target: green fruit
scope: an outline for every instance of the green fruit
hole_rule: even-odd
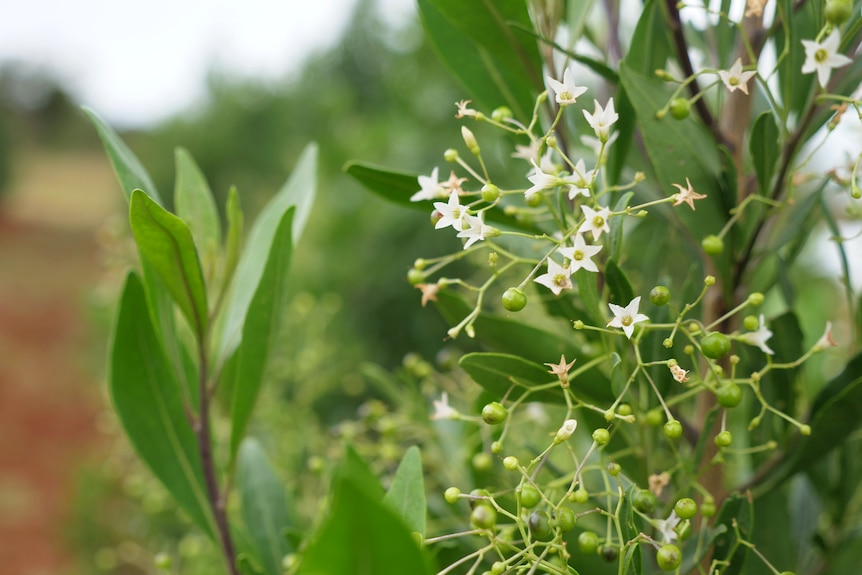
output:
[[[729,447],[732,443],[732,435],[730,431],[723,431],[716,435],[714,441],[716,446],[721,447]]]
[[[567,507],[560,507],[555,513],[555,518],[556,524],[562,532],[571,531],[574,527],[576,523],[576,517],[574,512]]]
[[[450,487],[445,490],[444,495],[444,499],[450,504],[456,503],[459,499],[461,494],[461,490],[456,487]]]
[[[492,567],[490,571],[491,575],[501,575],[505,572],[507,568],[506,564],[500,561],[497,561],[492,564]]]
[[[651,303],[657,306],[662,306],[666,305],[669,301],[670,295],[669,289],[664,286],[655,286],[650,292],[649,296]]]
[[[589,492],[585,489],[581,487],[575,491],[570,495],[570,500],[576,503],[586,503],[589,499]]]
[[[683,520],[692,518],[696,514],[697,506],[694,500],[690,498],[682,498],[677,501],[674,507],[676,514]]]
[[[669,111],[674,118],[680,120],[687,118],[690,113],[690,105],[689,101],[683,98],[673,98],[669,104]]]
[[[530,532],[535,539],[546,539],[551,533],[551,528],[549,518],[547,513],[543,511],[533,511],[528,518],[528,525]]]
[[[541,500],[541,494],[535,486],[529,483],[526,483],[519,488],[519,498],[521,506],[528,509],[536,506]]]
[[[485,405],[482,410],[482,418],[484,422],[490,425],[495,425],[505,422],[507,415],[507,410],[503,405],[497,402],[492,402]]]
[[[666,437],[670,439],[678,439],[682,434],[683,429],[681,423],[676,419],[666,422],[663,427],[663,431]]]
[[[824,14],[827,22],[835,26],[839,26],[845,22],[851,17],[853,9],[853,5],[851,0],[827,0],[824,9]]]
[[[597,534],[591,531],[584,531],[578,535],[578,547],[581,552],[587,555],[595,554],[599,544],[599,539]]]
[[[494,527],[497,517],[497,513],[493,506],[486,503],[476,505],[471,514],[471,523],[476,527],[480,529],[490,529]]]
[[[470,496],[469,502],[471,509],[475,508],[478,504],[484,504],[491,505],[486,499],[478,499],[490,496],[490,492],[485,489],[478,489],[474,489],[470,492]]]
[[[496,201],[500,194],[499,188],[495,185],[489,183],[484,185],[481,189],[481,196],[484,201],[490,203]]]
[[[607,467],[608,473],[612,476],[617,476],[621,472],[621,468],[620,464],[614,462],[610,462]]]
[[[631,405],[627,403],[623,403],[617,406],[617,414],[621,416],[627,416],[631,415],[633,411]]]
[[[538,207],[542,205],[543,200],[543,196],[541,192],[536,192],[525,198],[525,203],[530,207]]]
[[[522,290],[518,288],[507,288],[502,296],[502,305],[507,311],[514,312],[521,311],[526,306],[527,300],[526,296]]]
[[[411,268],[408,272],[407,276],[408,282],[412,285],[417,285],[421,283],[425,280],[425,274],[421,271],[415,268]]]
[[[493,466],[493,459],[491,455],[485,452],[481,452],[474,455],[472,459],[472,464],[475,470],[482,472],[491,470]]]
[[[718,404],[727,408],[732,408],[738,406],[742,399],[742,391],[739,385],[732,383],[728,383],[722,384],[716,389],[716,396]]]
[[[510,471],[518,470],[520,464],[518,458],[514,456],[508,456],[503,459],[503,464],[504,468]]]
[[[715,235],[708,235],[702,239],[702,247],[705,252],[710,255],[718,255],[722,253],[724,248],[724,244],[722,239]]]
[[[707,518],[716,515],[717,509],[714,500],[710,498],[703,501],[700,507],[702,516]]]
[[[505,106],[501,106],[496,108],[492,111],[492,118],[495,122],[501,123],[508,119],[512,118],[513,116],[511,109]]]
[[[601,445],[606,445],[609,441],[610,437],[609,430],[602,428],[595,429],[592,434],[592,437],[596,444]]]
[[[609,563],[616,561],[618,555],[618,551],[616,547],[612,546],[603,546],[599,549],[599,553],[604,560]]]
[[[655,495],[647,489],[641,489],[634,494],[632,504],[635,509],[644,514],[649,514],[653,512],[656,506],[657,500]]]
[[[680,549],[676,545],[670,544],[662,546],[658,551],[656,557],[659,568],[665,571],[672,571],[678,568],[682,561],[682,554]]]
[[[664,411],[660,408],[655,408],[646,413],[646,423],[651,426],[656,427],[663,424],[662,423],[664,420]]]
[[[747,330],[752,331],[756,331],[759,327],[759,322],[758,317],[751,315],[744,317],[743,323],[743,327]]]
[[[701,341],[701,350],[706,357],[713,359],[718,359],[730,352],[731,343],[728,337],[722,333],[718,332],[712,332],[704,337]]]

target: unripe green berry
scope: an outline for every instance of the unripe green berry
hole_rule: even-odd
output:
[[[646,423],[651,426],[656,427],[663,424],[664,418],[664,413],[661,408],[657,407],[647,412],[646,417]]]
[[[742,399],[742,391],[739,385],[732,383],[726,383],[718,386],[716,390],[717,403],[723,407],[730,408],[738,406]]]
[[[491,203],[497,200],[500,194],[499,188],[495,185],[489,183],[484,185],[481,189],[481,196],[484,201]]]
[[[501,453],[503,449],[503,445],[501,441],[494,441],[491,445],[491,452],[496,455],[500,454]]]
[[[503,464],[504,468],[510,471],[518,470],[519,466],[519,461],[517,457],[513,456],[508,456],[503,459]]]
[[[501,575],[505,572],[507,568],[506,564],[501,561],[497,561],[493,563],[490,571],[491,575]]]
[[[709,235],[704,237],[701,243],[704,252],[710,255],[718,255],[722,253],[724,248],[724,242],[719,236],[713,235]]]
[[[669,301],[670,295],[669,289],[667,287],[659,285],[654,287],[650,292],[649,296],[652,304],[658,306],[662,306],[666,305]]]
[[[711,275],[707,275],[704,279],[704,284],[708,287],[714,285],[716,281],[715,277]]]
[[[724,334],[719,332],[712,332],[705,336],[701,341],[701,350],[706,357],[713,359],[717,359],[722,357],[729,353],[731,345],[730,339]]]
[[[480,504],[486,504],[490,505],[486,498],[490,496],[490,492],[485,489],[477,488],[470,491],[470,498],[468,499],[471,509]]]
[[[618,415],[625,417],[631,415],[633,411],[631,405],[627,403],[622,403],[618,405],[617,410]]]
[[[569,499],[573,502],[582,504],[587,502],[589,499],[589,492],[582,487],[580,487],[570,495]]]
[[[805,424],[800,427],[800,431],[801,435],[805,436],[809,436],[811,433],[811,428],[809,425]]]
[[[518,495],[521,506],[528,509],[535,507],[541,500],[541,494],[535,486],[529,483],[525,483],[518,489]]]
[[[494,527],[497,517],[497,513],[493,506],[486,503],[482,504],[476,505],[471,513],[471,523],[476,527],[482,529],[490,529]]]
[[[614,462],[610,462],[607,467],[608,473],[612,476],[618,476],[621,471],[621,467],[618,463]]]
[[[673,98],[669,104],[669,111],[674,118],[680,120],[687,118],[690,113],[690,105],[689,101],[683,98]]]
[[[606,445],[609,441],[610,437],[609,430],[602,428],[598,428],[593,431],[592,437],[596,444],[601,445]]]
[[[716,435],[714,442],[716,446],[721,447],[729,447],[732,443],[733,439],[730,431],[725,430]]]
[[[407,276],[408,282],[412,285],[417,285],[421,283],[425,280],[425,274],[421,271],[412,267],[408,272]]]
[[[700,507],[701,515],[708,518],[713,516],[716,514],[717,510],[714,499],[710,497],[705,498]]]
[[[679,421],[674,419],[665,423],[663,427],[663,431],[666,437],[670,439],[676,439],[682,436],[682,426]]]
[[[570,531],[575,527],[576,521],[576,516],[573,510],[567,507],[561,507],[555,511],[555,521],[560,530],[565,532]]]
[[[669,544],[664,545],[658,550],[656,558],[659,568],[665,571],[672,571],[677,569],[680,565],[682,561],[682,554],[680,549],[675,545]]]
[[[828,23],[836,27],[841,25],[851,17],[853,9],[853,4],[851,0],[827,0],[824,9],[824,15]]]
[[[747,330],[752,331],[756,331],[759,327],[759,322],[758,317],[751,315],[744,317],[743,323],[743,327]]]
[[[537,192],[525,197],[525,203],[530,207],[537,207],[542,205],[543,199],[543,195],[539,192]]]
[[[681,498],[675,503],[674,510],[679,517],[684,520],[686,519],[690,519],[695,516],[697,510],[697,506],[694,500],[690,498]]]
[[[644,514],[649,514],[653,512],[656,506],[657,500],[655,495],[650,491],[646,489],[641,489],[634,493],[632,504],[635,509]]]
[[[616,411],[612,408],[610,408],[604,412],[604,417],[606,421],[610,422],[614,420],[616,416]]]
[[[502,306],[508,311],[513,312],[517,312],[521,310],[526,306],[527,300],[526,296],[521,289],[514,287],[510,287],[503,292],[502,299]]]
[[[453,148],[450,148],[444,151],[444,161],[451,163],[456,162],[459,156],[459,154],[457,150]]]
[[[504,422],[507,417],[507,411],[505,407],[498,402],[492,402],[485,405],[482,410],[482,418],[484,422],[490,425],[497,425]]]
[[[450,487],[445,490],[444,495],[444,499],[450,504],[455,504],[459,499],[461,494],[461,490],[456,487]]]
[[[511,109],[505,106],[500,106],[492,111],[492,119],[496,122],[501,123],[508,119],[512,118],[513,115]]]
[[[617,560],[618,556],[618,550],[615,546],[611,545],[603,545],[599,550],[600,555],[606,562],[611,563]]]
[[[474,455],[472,459],[472,464],[474,468],[478,471],[486,471],[490,470],[493,466],[493,459],[491,455],[485,452],[481,452]]]
[[[584,531],[578,535],[578,547],[581,553],[588,555],[594,554],[598,548],[599,542],[599,537],[595,532],[589,531]]]
[[[665,338],[662,343],[663,347],[668,348],[668,349],[672,347],[673,347],[673,340],[669,338]]]
[[[529,515],[528,524],[529,529],[532,536],[537,539],[546,539],[551,533],[550,521],[547,513],[543,511],[534,511]]]
[[[764,295],[759,292],[755,292],[750,294],[748,298],[748,303],[753,306],[758,306],[762,304],[764,300]]]

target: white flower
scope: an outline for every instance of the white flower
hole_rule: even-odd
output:
[[[531,160],[534,169],[528,177],[529,180],[533,185],[524,192],[525,197],[528,198],[534,194],[542,190],[554,187],[560,182],[560,178],[555,175],[544,172],[535,162],[534,160]]]
[[[805,75],[816,71],[819,83],[823,88],[828,84],[832,68],[842,67],[853,62],[847,56],[837,53],[840,43],[840,32],[836,29],[821,43],[809,40],[802,40],[806,55],[806,59],[800,71]]]
[[[585,220],[584,225],[579,228],[578,233],[584,233],[587,231],[591,231],[594,240],[598,240],[601,236],[602,232],[609,232],[610,230],[607,221],[610,215],[610,210],[607,208],[602,208],[597,211],[582,204],[581,208],[584,214]]]
[[[576,98],[587,91],[587,87],[580,87],[576,86],[574,80],[572,72],[570,68],[566,68],[564,72],[563,83],[550,77],[546,77],[549,85],[555,93],[556,97],[556,102],[563,106],[567,106],[576,102]]]
[[[676,513],[674,509],[666,520],[657,520],[655,523],[656,528],[661,532],[664,543],[672,543],[677,539],[678,535],[674,530],[680,521],[680,517]]]
[[[441,400],[433,400],[434,412],[429,418],[432,420],[458,419],[460,416],[459,412],[450,406],[448,402],[448,394],[444,391],[441,396]]]
[[[458,107],[458,111],[455,117],[459,119],[466,116],[473,117],[477,116],[477,112],[469,107],[471,100],[462,100],[454,104]]]
[[[757,73],[754,70],[745,72],[743,70],[741,59],[737,59],[728,71],[722,70],[718,72],[719,77],[730,92],[733,92],[738,89],[748,95],[747,83]]]
[[[510,155],[511,157],[531,161],[535,161],[539,156],[539,144],[538,140],[532,140],[529,146],[525,146],[519,144],[515,146],[516,151]]]
[[[686,203],[691,207],[693,211],[695,210],[694,201],[706,198],[706,194],[700,194],[694,191],[689,179],[690,178],[686,178],[687,188],[685,188],[678,184],[671,184],[679,190],[679,193],[673,195],[674,201],[672,206],[677,206]]]
[[[814,347],[814,351],[821,351],[829,347],[837,347],[838,345],[832,337],[832,331],[831,333],[832,323],[827,321],[825,329],[823,334]]]
[[[561,443],[565,441],[573,434],[577,427],[577,421],[573,419],[567,419],[563,424],[557,432],[554,439],[554,443],[557,444]]]
[[[434,202],[434,208],[442,215],[435,225],[435,229],[439,229],[451,226],[460,232],[463,228],[463,224],[464,216],[467,215],[467,211],[464,207],[460,205],[458,191],[452,191],[449,196],[448,203],[438,202]]]
[[[583,159],[579,159],[575,165],[572,175],[564,180],[571,185],[569,192],[569,199],[573,199],[578,195],[589,197],[589,190],[597,169],[587,171]]]
[[[436,166],[430,175],[431,176],[418,176],[417,180],[421,189],[410,197],[410,201],[416,202],[414,201],[432,200],[441,197],[441,193],[443,189],[438,180],[438,169]]]
[[[592,272],[598,272],[598,268],[591,258],[601,250],[602,246],[588,246],[581,233],[574,236],[574,247],[561,247],[556,251],[572,262],[569,265],[570,274],[582,269]]]
[[[597,100],[594,100],[594,113],[591,114],[585,110],[582,111],[589,124],[593,129],[598,139],[602,142],[606,142],[609,138],[610,128],[619,118],[618,114],[615,112],[613,99],[612,96],[604,110],[600,105]]]
[[[641,297],[637,296],[624,308],[612,303],[608,304],[611,311],[615,316],[607,325],[607,327],[613,327],[622,328],[626,336],[630,339],[634,330],[634,324],[639,322],[646,321],[649,319],[645,314],[638,313],[638,309]]]
[[[759,326],[757,331],[744,334],[738,338],[748,345],[756,346],[760,348],[765,354],[774,355],[774,351],[767,346],[766,341],[774,334],[765,326],[764,316],[761,314],[759,318]]]
[[[566,267],[560,266],[557,262],[548,257],[547,262],[548,269],[546,273],[535,278],[534,281],[549,288],[555,295],[559,295],[563,289],[570,289],[573,287],[570,279],[571,271]]]
[[[476,242],[494,236],[499,235],[499,231],[495,228],[484,224],[484,212],[480,212],[478,216],[474,216],[467,214],[463,214],[463,222],[469,227],[459,232],[456,237],[467,238],[464,249],[466,249]]]

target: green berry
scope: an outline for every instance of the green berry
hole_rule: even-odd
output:
[[[560,530],[565,532],[570,531],[574,528],[576,521],[576,515],[569,507],[561,507],[555,511],[555,521]]]
[[[632,504],[635,509],[642,513],[647,514],[652,513],[655,509],[657,501],[656,496],[650,491],[646,489],[641,489],[634,494]]]
[[[407,276],[408,282],[412,285],[417,285],[421,283],[425,280],[425,274],[421,271],[415,268],[411,268],[408,272]]]
[[[659,285],[654,287],[650,292],[649,297],[652,304],[658,306],[662,306],[666,305],[669,301],[670,295],[669,289],[667,287]]]
[[[526,296],[522,290],[518,288],[507,288],[502,295],[502,305],[507,311],[514,312],[521,311],[526,306],[527,300]]]
[[[682,498],[677,501],[674,507],[676,514],[683,520],[692,518],[696,514],[697,506],[694,500],[690,498]]]
[[[491,445],[491,451],[492,453],[497,455],[501,453],[503,449],[503,445],[502,442],[498,441],[494,441]]]
[[[450,487],[445,490],[444,495],[444,499],[450,504],[455,504],[459,499],[461,494],[461,490],[456,487]]]
[[[589,531],[584,531],[578,535],[578,547],[581,553],[588,555],[594,554],[598,548],[599,542],[599,537],[595,532]]]
[[[614,546],[602,546],[599,552],[601,556],[606,562],[611,563],[617,560],[618,554],[618,549]]]
[[[716,395],[717,401],[722,407],[731,408],[738,406],[742,399],[742,390],[738,384],[731,383],[720,384],[716,391]]]
[[[592,437],[596,444],[601,445],[606,445],[609,441],[610,437],[609,430],[602,428],[595,429],[592,434]]]
[[[524,483],[519,490],[519,498],[521,506],[528,509],[536,506],[541,500],[541,495],[538,489],[533,485],[529,483]]]
[[[759,292],[755,292],[750,294],[747,302],[751,305],[756,307],[762,304],[765,298],[763,294]]]
[[[608,464],[607,469],[609,474],[614,477],[618,475],[621,471],[621,467],[618,463],[614,462],[612,462]]]
[[[610,408],[604,412],[604,417],[606,421],[610,422],[614,420],[616,416],[616,412],[614,408]]]
[[[633,412],[631,405],[627,403],[623,403],[617,406],[617,413],[621,416],[625,417],[631,415]]]
[[[680,120],[687,118],[690,113],[690,105],[689,101],[683,98],[673,98],[669,104],[669,111],[674,118]]]
[[[549,518],[547,513],[543,511],[534,511],[529,516],[528,521],[528,525],[530,532],[535,539],[546,539],[551,532],[551,528]]]
[[[824,9],[824,15],[828,23],[834,26],[840,26],[851,17],[853,9],[853,4],[851,0],[827,0]]]
[[[729,447],[732,443],[733,440],[731,432],[725,430],[716,435],[714,441],[716,446],[721,447]]]
[[[712,332],[704,337],[701,341],[701,350],[706,357],[713,359],[718,359],[729,353],[731,345],[729,338],[725,334],[718,332]]]
[[[475,507],[480,504],[486,504],[490,505],[486,498],[490,496],[490,492],[485,489],[478,489],[473,489],[470,493],[470,497],[469,502],[471,509]]]
[[[710,498],[705,498],[700,507],[702,516],[707,518],[715,515],[717,511],[714,499]]]
[[[704,237],[701,243],[704,252],[713,256],[721,254],[724,248],[724,242],[719,236],[713,235],[709,235]]]
[[[570,496],[571,501],[582,504],[587,502],[589,499],[589,492],[581,486],[580,488],[573,492]]]
[[[668,544],[663,546],[658,550],[656,558],[659,568],[665,571],[672,571],[677,569],[680,565],[682,561],[682,554],[680,549],[676,545]]]
[[[473,456],[472,461],[473,466],[475,470],[480,471],[489,471],[493,466],[493,459],[491,455],[484,452],[480,452]]]
[[[519,466],[519,461],[517,457],[513,456],[508,456],[503,459],[503,464],[504,468],[510,471],[518,470]]]
[[[681,423],[677,420],[673,419],[664,424],[663,431],[666,437],[670,439],[678,439],[682,434],[683,429]]]
[[[485,503],[483,504],[476,505],[471,514],[471,523],[476,527],[480,529],[492,529],[496,523],[497,515],[496,509],[489,504]]]
[[[506,571],[507,567],[505,563],[501,561],[497,561],[493,563],[490,571],[491,575],[502,575]]]
[[[492,111],[492,119],[496,122],[501,123],[508,119],[511,119],[513,116],[511,109],[505,106],[501,106],[496,108]]]
[[[543,200],[543,196],[541,192],[536,192],[525,198],[525,203],[530,207],[538,207],[542,205]]]
[[[496,185],[488,183],[484,185],[481,189],[481,196],[484,201],[490,203],[495,202],[500,195],[499,189]]]
[[[482,418],[484,422],[490,425],[497,425],[504,422],[507,416],[507,411],[505,407],[498,402],[492,402],[485,405],[482,410]]]
[[[657,407],[647,412],[646,417],[646,423],[651,426],[656,427],[663,424],[662,423],[664,420],[664,413],[662,409]]]
[[[759,327],[759,322],[758,317],[751,315],[744,317],[743,323],[743,327],[747,330],[752,331],[756,331]]]

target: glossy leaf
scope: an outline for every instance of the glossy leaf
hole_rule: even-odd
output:
[[[284,486],[272,467],[263,449],[257,440],[250,438],[244,440],[239,450],[236,473],[237,487],[240,499],[241,517],[250,542],[254,549],[256,559],[268,575],[283,575],[282,558],[293,550],[284,532],[293,526]]]
[[[427,508],[421,455],[418,447],[412,446],[406,452],[397,469],[391,485],[383,500],[402,520],[411,531],[425,537],[426,527],[426,512]]]
[[[240,207],[239,196],[236,187],[232,186],[229,191],[227,198],[225,211],[228,226],[225,243],[225,259],[223,275],[224,289],[230,284],[241,252],[241,243],[244,224],[244,215]]]
[[[627,542],[633,540],[637,537],[639,530],[635,524],[632,503],[635,494],[638,489],[636,485],[631,485],[626,492],[620,508],[620,513],[619,518],[623,541]],[[643,569],[641,553],[639,544],[636,542],[626,549],[623,562],[623,573],[626,575],[640,575]]]
[[[669,57],[673,54],[673,50],[669,35],[669,28],[660,2],[656,0],[648,0],[644,5],[633,35],[631,41],[632,46],[625,58],[625,63],[627,67],[644,75],[652,75],[656,69],[663,69]]]
[[[578,288],[578,294],[581,299],[593,325],[600,326],[606,325],[600,307],[598,289],[596,284],[597,280],[597,275],[584,269],[579,269],[575,274],[576,281]]]
[[[776,162],[780,154],[779,137],[779,129],[771,112],[764,112],[758,116],[752,128],[749,143],[749,150],[756,173],[761,195],[769,195],[770,183],[774,173]]]
[[[250,303],[242,330],[242,338],[237,350],[238,356],[231,405],[231,455],[235,454],[244,434],[259,394],[269,356],[277,337],[281,319],[284,315],[292,251],[292,223],[295,210],[291,207],[283,216],[276,230],[257,289]]]
[[[628,278],[614,259],[610,259],[606,262],[605,269],[605,277],[609,290],[609,301],[623,307],[629,304],[634,298],[634,291]]]
[[[202,260],[210,273],[215,265],[221,244],[221,224],[213,195],[203,174],[187,150],[179,148],[175,151],[176,165],[176,177],[174,203],[177,216],[184,220],[191,231]]]
[[[141,257],[151,265],[187,319],[199,341],[202,341],[208,326],[208,312],[206,290],[197,251],[189,229],[183,221],[161,207],[140,190],[135,190],[132,194],[130,204],[130,222]]]
[[[612,260],[619,261],[622,253],[622,249],[624,226],[626,219],[625,215],[611,218],[608,223],[610,230],[607,241],[607,257]],[[613,212],[622,212],[627,208],[635,192],[627,192],[620,198],[613,207]]]
[[[497,398],[505,396],[510,400],[516,400],[532,388],[555,382],[555,376],[551,375],[548,368],[542,365],[528,361],[519,356],[499,353],[470,353],[462,357],[459,364],[471,377],[477,383]],[[558,386],[530,394],[530,400],[559,403],[563,401],[563,396]]]
[[[741,536],[746,540],[750,540],[750,534],[753,527],[753,509],[749,499],[750,495],[735,493],[729,496],[723,503],[714,523],[715,527],[724,526],[726,530],[717,536],[715,542],[713,560],[730,561],[729,566],[722,570],[722,574],[735,575],[741,571],[747,556],[747,547],[735,544],[736,536],[733,526],[734,520],[738,525]]]
[[[162,204],[162,201],[150,176],[138,159],[114,130],[91,109],[87,107],[82,107],[83,112],[87,115],[94,125],[105,148],[125,196],[129,201],[133,191],[137,189],[143,190],[157,203]]]
[[[380,501],[384,496],[384,491],[379,481],[363,458],[357,452],[353,446],[348,445],[345,452],[345,456],[337,472],[337,477],[342,480],[348,479],[375,501]]]
[[[129,273],[122,294],[111,349],[108,381],[111,398],[122,426],[136,452],[196,524],[213,538],[215,530],[204,482],[196,438],[186,418],[180,386],[168,363],[152,324],[143,287],[136,274]]]
[[[226,303],[217,338],[218,357],[223,360],[235,350],[240,341],[247,312],[262,276],[277,228],[288,209],[295,206],[292,234],[293,244],[297,242],[311,209],[316,187],[317,148],[316,144],[309,144],[300,157],[292,175],[278,193],[266,205],[252,226],[244,249],[236,268],[229,298]]]

